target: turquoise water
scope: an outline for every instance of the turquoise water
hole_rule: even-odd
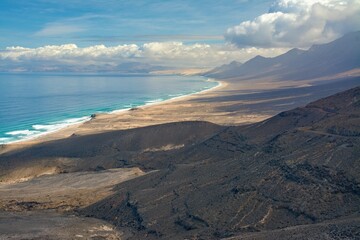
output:
[[[68,125],[89,120],[92,113],[108,112],[135,107],[162,101],[176,97],[191,94],[217,86],[218,83],[210,81],[203,77],[191,76],[190,77],[167,75],[156,76],[152,75],[89,75],[51,74],[18,74],[0,73],[0,144],[32,138],[42,134],[60,129]]]

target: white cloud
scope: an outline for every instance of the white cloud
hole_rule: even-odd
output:
[[[273,4],[268,13],[259,16],[253,20],[243,22],[236,26],[227,29],[225,36],[226,40],[240,47],[254,46],[259,47],[307,47],[315,43],[317,44],[331,41],[351,31],[356,31],[360,29],[360,1],[358,0],[279,0]]]
[[[260,54],[264,56],[275,56],[289,49],[269,48],[270,49],[250,48],[239,49],[231,45],[192,44],[188,45],[181,42],[151,42],[141,45],[131,44],[108,47],[104,45],[97,45],[81,48],[74,44],[56,45],[46,46],[37,48],[9,47],[4,50],[0,51],[0,71],[12,71],[21,69],[23,71],[46,71],[50,70],[57,71],[89,71],[89,68],[95,71],[113,71],[120,63],[135,62],[165,66],[172,68],[204,68],[217,66],[235,60],[243,62],[255,56]]]
[[[96,21],[100,19],[108,18],[110,17],[102,15],[94,14],[88,14],[77,17],[67,18],[65,18],[57,21],[46,23],[43,27],[43,28],[36,32],[35,32],[33,36],[38,37],[60,36],[64,35],[77,33],[87,31],[90,27],[92,22]]]
[[[40,37],[49,36],[57,36],[67,34],[75,33],[85,31],[85,30],[83,27],[74,25],[72,24],[56,23],[49,23],[42,29],[34,34],[34,36]]]

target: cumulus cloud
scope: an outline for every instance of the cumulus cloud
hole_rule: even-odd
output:
[[[127,44],[108,47],[104,45],[97,45],[81,48],[74,44],[56,45],[47,46],[36,48],[12,47],[8,47],[4,50],[0,51],[0,71],[116,71],[118,66],[124,63],[133,62],[161,66],[165,66],[171,68],[205,68],[217,66],[234,60],[243,61],[260,54],[264,56],[275,56],[287,50],[276,48],[271,49],[249,48],[239,49],[231,45],[188,44],[184,44],[181,42],[150,42],[142,45],[132,44]]]
[[[258,47],[307,47],[313,44],[318,44],[328,42],[337,38],[348,32],[360,30],[360,0],[279,0],[272,5],[268,13],[261,15],[250,21],[246,21],[228,29],[225,34],[225,39],[239,47],[255,46]]]

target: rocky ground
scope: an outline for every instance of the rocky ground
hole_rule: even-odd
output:
[[[30,148],[1,154],[1,180],[9,184],[16,171],[18,177],[25,178],[39,174],[39,169],[57,168],[58,176],[88,171],[101,173],[110,168],[139,168],[148,174],[114,184],[108,194],[70,210],[80,216],[100,219],[112,224],[121,232],[124,239],[266,239],[295,237],[299,239],[315,237],[319,239],[359,239],[360,182],[360,87],[311,103],[304,107],[284,112],[262,122],[244,126],[227,127],[205,122],[182,122],[83,136],[75,136],[65,139],[40,144]],[[8,204],[14,196],[7,199],[2,196],[2,209],[9,210]],[[31,166],[33,172],[25,172]],[[101,192],[98,187],[95,193]]]
[[[121,233],[115,229],[112,225],[104,221],[98,219],[81,217],[73,215],[66,215],[57,213],[53,211],[32,211],[30,212],[15,213],[13,212],[0,212],[0,239],[18,240],[19,239],[36,239],[40,240],[49,239],[53,240],[76,239],[85,239],[98,240],[102,239],[115,240],[121,239]]]

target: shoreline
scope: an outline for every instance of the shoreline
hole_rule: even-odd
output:
[[[148,109],[149,107],[158,106],[163,104],[167,104],[172,103],[178,101],[185,101],[190,98],[223,88],[227,86],[227,83],[221,80],[213,79],[209,78],[203,81],[215,82],[218,83],[216,86],[193,93],[191,93],[179,96],[175,96],[171,98],[160,101],[150,102],[146,102],[145,104],[134,107],[128,108],[123,109],[113,110],[109,112],[104,112],[94,113],[96,117],[87,116],[83,116],[75,119],[80,119],[87,118],[78,122],[66,124],[67,123],[61,123],[62,121],[59,121],[59,123],[55,123],[52,125],[60,124],[58,125],[64,124],[65,126],[52,130],[40,133],[34,136],[17,140],[6,143],[0,144],[0,154],[2,153],[1,148],[7,148],[24,144],[25,145],[31,145],[35,142],[38,143],[47,141],[47,137],[61,132],[70,129],[76,128],[91,121],[93,121],[100,116],[117,116],[132,111],[132,109]],[[62,122],[68,121],[73,119],[66,119]],[[21,131],[29,131],[27,130],[18,130]]]
[[[0,154],[14,150],[32,146],[32,145],[55,140],[64,139],[73,136],[82,136],[107,132],[131,129],[174,122],[195,121],[205,121],[224,126],[235,126],[253,123],[261,121],[271,117],[280,112],[307,104],[311,99],[309,94],[305,88],[304,93],[293,94],[293,89],[300,90],[299,86],[306,84],[312,86],[313,80],[295,81],[273,81],[269,82],[266,78],[258,81],[244,80],[239,81],[232,79],[223,80],[221,79],[210,79],[219,83],[219,84],[211,88],[202,90],[202,91],[181,96],[177,96],[160,102],[149,103],[133,109],[123,109],[106,113],[100,113],[90,120],[80,123],[72,124],[50,133],[49,132],[31,139],[0,145]],[[283,95],[273,94],[267,94],[272,91],[277,92],[284,91]],[[319,91],[315,86],[314,91]]]
[[[226,87],[227,83],[223,81],[219,80],[212,79],[209,81],[214,82],[216,82],[219,84],[215,86],[208,89],[201,90],[201,91],[184,95],[180,96],[176,96],[172,98],[157,102],[145,104],[146,105],[139,106],[139,108],[143,108],[150,107],[155,105],[159,105],[169,103],[176,101],[186,100],[186,99],[196,95],[206,94],[205,93],[213,91]],[[207,80],[208,82],[209,80],[209,79]],[[132,108],[128,109],[129,110]],[[109,114],[111,114],[110,112]]]
[[[228,84],[227,83],[221,80],[209,79],[205,81],[216,82],[219,84],[215,86],[208,89],[201,90],[201,91],[184,95],[179,96],[175,96],[171,98],[161,101],[146,103],[144,105],[140,105],[136,107],[135,108],[139,108],[144,109],[151,106],[164,104],[169,103],[175,101],[185,100],[190,97],[195,95],[202,94],[212,91],[213,91],[219,88],[224,87]],[[95,115],[100,115],[117,114],[122,113],[128,111],[132,111],[130,110],[134,108],[126,108],[128,109],[122,109],[116,110],[109,112],[101,113]],[[91,120],[90,118],[89,122]]]

